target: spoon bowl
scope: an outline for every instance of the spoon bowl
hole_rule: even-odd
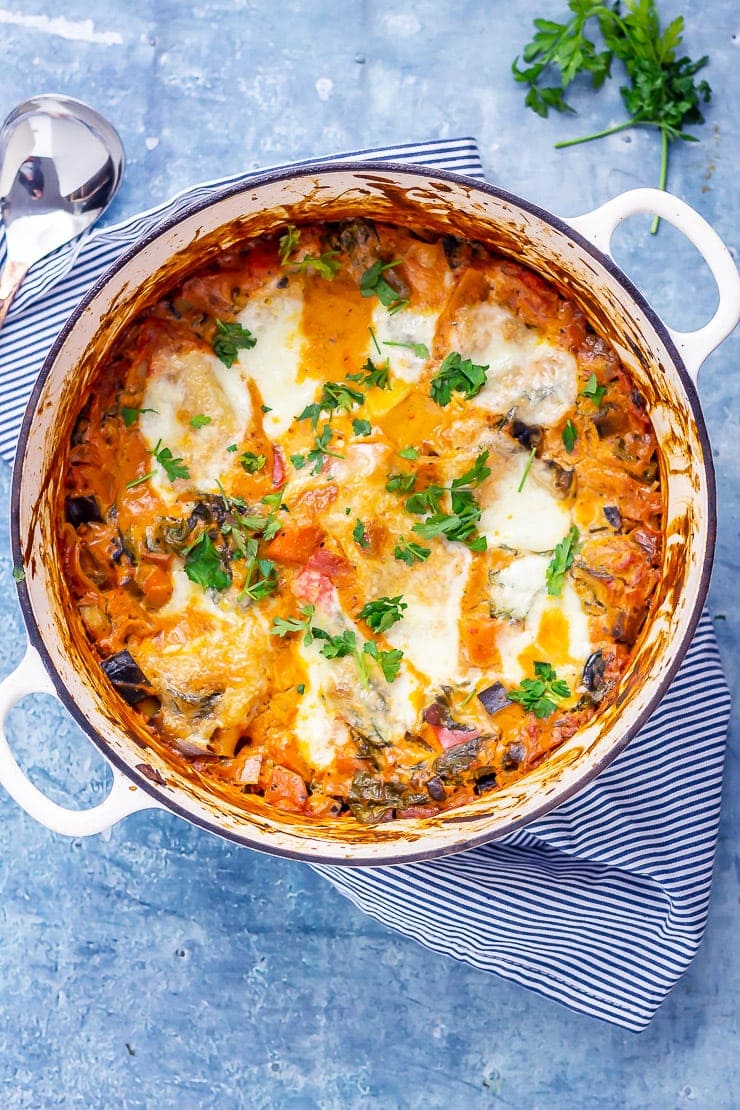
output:
[[[97,220],[116,194],[121,181],[125,165],[125,154],[120,138],[112,125],[90,106],[78,100],[60,95],[42,95],[26,101],[11,112],[0,130],[0,210],[6,233],[7,258],[0,276],[0,327],[3,322],[15,293],[32,265],[65,243],[77,237]]]

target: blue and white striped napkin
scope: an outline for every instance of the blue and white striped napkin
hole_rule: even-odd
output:
[[[315,865],[315,869],[364,912],[432,949],[513,981],[577,1010],[635,1031],[643,1029],[696,954],[706,922],[720,805],[723,758],[730,700],[711,623],[705,613],[686,658],[656,714],[624,752],[589,787],[544,818],[502,840],[447,858],[392,867],[354,869]],[[250,179],[246,174],[198,186],[155,209],[109,228],[91,232],[82,242],[62,249],[35,267],[26,280],[0,333],[0,455],[12,459],[25,405],[48,348],[77,302],[103,270],[144,232],[217,187]],[[479,178],[484,177],[476,145],[471,138],[371,150],[336,157],[380,158],[445,168]]]

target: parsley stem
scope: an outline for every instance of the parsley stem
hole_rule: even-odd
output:
[[[669,141],[668,135],[666,129],[661,129],[661,163],[658,189],[665,191],[667,183],[668,165]],[[651,234],[656,234],[658,230],[660,222],[660,217],[655,216],[651,225],[650,230]]]
[[[517,488],[517,493],[521,493],[523,489],[534,459],[536,451],[536,447],[532,447],[523,473],[519,484]]]
[[[631,119],[623,123],[616,125],[610,128],[573,139],[565,140],[554,144],[555,149],[560,149],[581,144],[608,136],[639,125],[639,121]]]

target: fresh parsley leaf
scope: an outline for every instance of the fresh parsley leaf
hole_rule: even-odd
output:
[[[383,341],[384,346],[398,348],[406,348],[411,350],[417,358],[428,360],[430,356],[429,348],[423,343],[405,342]]]
[[[183,459],[179,457],[175,458],[171,450],[167,447],[163,447],[160,438],[151,454],[155,457],[166,473],[172,483],[179,478],[186,479],[190,477],[190,472]]]
[[[546,570],[547,594],[556,597],[561,595],[566,573],[572,565],[575,555],[579,549],[579,529],[574,525],[570,529],[567,535],[555,547],[552,558]]]
[[[236,452],[238,448],[236,443],[234,443],[227,446],[226,451],[230,453],[234,453]]]
[[[383,390],[391,389],[389,375],[389,366],[387,361],[379,366],[374,363],[372,359],[368,358],[362,369],[366,373],[358,378],[360,383],[368,387],[376,387]],[[349,376],[353,378],[356,376]]]
[[[404,494],[409,493],[414,490],[416,482],[416,475],[410,472],[402,473],[403,472],[390,474],[385,489],[389,492],[396,492]]]
[[[555,699],[561,700],[572,695],[566,682],[558,679],[555,671],[551,664],[544,662],[534,662],[535,679],[523,679],[519,686],[508,691],[509,699],[518,703],[527,711],[533,712],[540,720],[548,717],[559,708]]]
[[[363,654],[368,656],[375,660],[380,666],[384,676],[387,682],[393,682],[399,673],[401,661],[403,657],[403,652],[398,649],[383,651],[380,650],[374,641],[367,641],[364,645],[363,650]]]
[[[305,455],[298,454],[294,454],[290,456],[290,460],[293,466],[296,470],[300,470],[304,468],[306,464],[307,460]]]
[[[431,549],[404,538],[400,537],[398,542],[394,550],[394,558],[411,566],[417,561],[421,562],[427,559],[431,553]]]
[[[327,423],[323,428],[321,433],[314,438],[315,447],[306,456],[307,460],[313,464],[311,473],[315,475],[321,472],[324,462],[325,455],[337,458],[342,458],[341,454],[330,450],[328,446],[334,436],[330,427]]]
[[[536,453],[536,447],[533,446],[530,451],[521,479],[517,488],[517,493],[522,493],[526,480],[528,476]]]
[[[562,439],[566,449],[569,454],[573,452],[578,435],[577,428],[569,418],[564,427],[562,433]]]
[[[266,457],[262,454],[256,454],[252,452],[245,452],[239,456],[239,461],[243,469],[248,473],[252,474],[264,469],[266,462]]]
[[[300,242],[301,231],[290,223],[283,234],[279,239],[279,250],[280,264],[283,266],[287,265],[291,254],[296,250]]]
[[[598,409],[606,392],[606,387],[599,385],[595,373],[591,373],[585,388],[581,391],[582,395],[591,399]]]
[[[315,637],[324,641],[323,645],[320,650],[320,654],[329,659],[341,658],[357,652],[355,633],[346,629],[341,635],[333,636],[320,629],[314,629]]]
[[[212,588],[219,591],[227,589],[231,582],[231,575],[209,535],[204,533],[190,550],[185,557],[184,566],[185,573],[190,580],[200,585],[205,589]]]
[[[300,608],[299,612],[302,614],[302,619],[293,617],[286,619],[276,617],[270,630],[271,634],[281,637],[301,632],[307,632],[310,628],[315,609],[313,605],[307,605]]]
[[[340,252],[331,250],[323,253],[319,256],[307,255],[296,264],[298,273],[310,270],[316,271],[319,275],[328,280],[332,280],[341,268],[341,264],[338,260],[338,256]]]
[[[364,403],[365,398],[362,392],[344,382],[326,382],[322,387],[322,391],[318,401],[307,405],[299,415],[298,420],[310,419],[313,427],[316,428],[321,417],[325,415],[330,419],[337,410],[350,412],[355,405],[359,406]]]
[[[190,419],[189,423],[192,428],[198,429],[211,423],[211,417],[204,414],[196,414]]]
[[[282,502],[283,494],[283,490],[278,490],[262,497],[261,501],[272,509],[276,509],[280,507]]]
[[[357,518],[352,534],[354,541],[365,550],[371,542],[367,536],[363,522]]]
[[[356,616],[361,619],[376,633],[381,633],[385,631],[402,618],[403,612],[407,609],[407,605],[402,599],[402,594],[395,597],[381,597],[371,602],[366,603]]]
[[[143,413],[157,413],[157,410],[150,408],[141,408],[122,406],[119,411],[124,423],[127,428],[131,427],[136,421],[139,415]]]
[[[216,333],[212,342],[212,348],[215,354],[226,367],[230,368],[237,359],[239,349],[250,350],[258,343],[256,337],[239,323],[226,323],[216,318]]]
[[[363,298],[375,295],[388,310],[390,314],[394,314],[407,306],[409,302],[407,298],[403,298],[384,276],[388,272],[402,264],[402,260],[396,260],[387,264],[378,259],[372,266],[363,273],[360,282],[360,291]]]
[[[352,422],[353,429],[356,435],[363,436],[371,435],[372,430],[372,426],[370,422],[364,419],[354,419]]]
[[[409,446],[398,451],[399,457],[409,460],[416,460],[420,454],[414,446]]]
[[[474,364],[470,359],[464,360],[458,352],[451,352],[442,362],[437,372],[431,379],[430,395],[435,402],[443,407],[450,403],[453,392],[460,392],[467,399],[471,399],[479,394],[486,383],[486,373],[489,367]]]
[[[705,55],[697,61],[677,54],[681,47],[684,28],[683,16],[676,17],[662,32],[655,0],[629,0],[624,8],[591,0],[569,0],[568,7],[573,14],[565,24],[541,19],[535,20],[536,33],[521,55],[526,68],[519,68],[519,57],[511,65],[515,80],[529,86],[524,103],[545,118],[550,110],[573,112],[565,97],[566,89],[578,74],[589,74],[594,88],[599,89],[610,75],[614,57],[623,63],[627,81],[619,88],[629,119],[606,129],[575,139],[557,143],[556,147],[564,147],[605,137],[634,126],[656,127],[661,132],[661,161],[658,187],[665,189],[667,181],[669,145],[676,140],[697,141],[683,130],[685,125],[705,122],[700,105],[710,102],[711,88],[705,80],[695,83],[694,77],[709,61]],[[588,24],[596,23],[604,41],[605,50],[599,52],[587,32]],[[656,217],[650,230],[655,233],[659,222]]]
[[[274,563],[267,559],[251,559],[248,565],[245,582],[239,594],[238,600],[243,601],[248,597],[254,600],[261,600],[275,592],[278,585],[278,570]]]
[[[296,690],[299,695],[303,695],[305,692],[306,687],[304,683],[302,683],[297,685]]]
[[[478,487],[486,478],[490,476],[491,470],[486,464],[490,453],[487,449],[478,454],[472,468],[471,468],[458,478],[453,480],[451,484],[451,490],[456,490],[465,487]]]
[[[12,571],[12,577],[15,582],[21,582],[25,580],[26,574],[24,567],[18,565],[14,565]]]

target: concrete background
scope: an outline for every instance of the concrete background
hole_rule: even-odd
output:
[[[0,794],[0,1105],[7,1107],[531,1107],[728,1108],[738,1106],[738,753],[740,729],[734,713],[721,833],[710,921],[700,955],[645,1034],[635,1036],[574,1014],[501,981],[425,951],[364,917],[304,866],[235,848],[163,814],[139,814],[116,828],[109,837],[74,842],[47,833]],[[573,95],[579,114],[542,121],[523,108],[523,91],[510,77],[509,64],[530,36],[532,17],[562,18],[566,0],[356,0],[103,0],[67,0],[62,11],[47,0],[0,0],[0,117],[31,94],[57,91],[85,99],[112,118],[130,156],[126,178],[105,222],[114,222],[201,180],[284,161],[369,145],[475,134],[490,179],[564,216],[586,211],[626,188],[657,182],[659,138],[643,130],[561,152],[552,143],[622,119],[616,81],[597,96],[583,88]],[[665,18],[681,11],[687,18],[686,50],[693,58],[708,53],[714,98],[697,143],[673,148],[669,186],[701,211],[731,245],[737,217],[738,137],[738,9],[728,0],[658,4]],[[719,545],[710,603],[730,682],[736,684],[740,626],[737,580],[740,497],[737,333],[704,365],[699,386],[715,451],[720,505]],[[104,796],[109,776],[101,759],[50,699],[35,698],[14,709],[10,724],[14,747],[37,783],[56,799],[86,805]],[[616,256],[674,327],[695,328],[712,314],[714,285],[695,250],[668,227],[651,238],[647,219],[634,219],[615,238]],[[0,673],[8,673],[23,654],[24,633],[12,581],[7,540],[0,546]],[[6,517],[10,470],[0,463],[0,514]]]

